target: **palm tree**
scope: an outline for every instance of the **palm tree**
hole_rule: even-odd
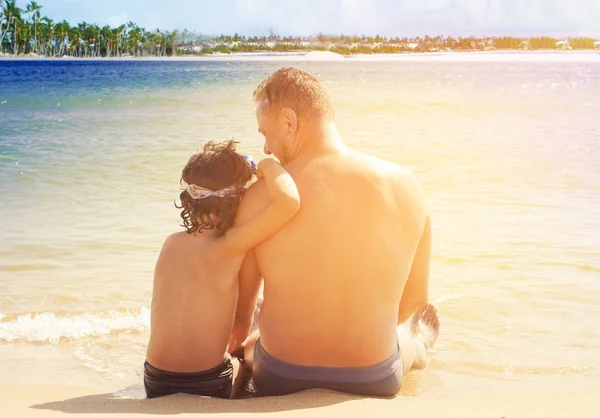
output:
[[[131,21],[127,23],[127,41],[126,41],[128,53],[132,55],[137,55],[139,46],[140,38],[140,33],[141,35],[140,29],[136,24]]]
[[[145,47],[147,47],[148,41],[148,34],[145,29],[146,28],[139,28],[139,40],[137,48],[138,48],[138,56],[144,56]]]
[[[71,27],[68,36],[70,46],[69,49],[70,55],[76,57],[81,57],[81,43],[82,37],[81,32],[79,27]]]
[[[53,41],[54,24],[52,20],[46,17],[40,19],[41,24],[39,29],[40,39],[39,46],[41,46],[40,51],[41,55],[48,56],[48,52],[52,45]]]
[[[37,44],[37,25],[40,20],[41,16],[40,10],[44,7],[33,0],[31,0],[29,4],[26,7],[26,14],[29,14],[33,24],[34,28],[34,44],[33,49],[36,54],[38,53]]]
[[[123,39],[123,35],[125,32],[125,25],[122,25],[112,30],[114,39],[116,39],[116,55],[114,56],[120,57],[121,55]]]
[[[89,43],[88,36],[88,32],[89,25],[85,22],[80,22],[77,27],[80,38],[80,43],[79,47],[80,49],[79,53],[81,57],[81,52],[82,46],[84,49],[83,55],[87,57]]]
[[[110,58],[113,47],[113,33],[111,28],[109,25],[105,25],[105,26],[101,28],[101,42],[104,44],[105,56]]]
[[[6,33],[5,29],[4,31],[3,29],[5,17],[8,20],[5,16],[5,5],[3,0],[0,0],[0,53],[3,49],[3,43]],[[8,24],[7,27],[8,29]]]
[[[10,35],[10,42],[12,45],[11,52],[16,53],[16,38],[17,34],[16,27],[20,23],[21,17],[21,10],[16,5],[16,0],[5,0],[6,5],[3,5],[3,14],[6,21],[6,28],[3,33],[0,34],[0,46],[2,46],[4,40],[7,35],[11,30],[11,24],[13,24],[12,32]]]
[[[93,58],[100,55],[100,45],[101,39],[100,41],[101,30],[99,26],[94,24],[87,28],[86,34],[88,37],[89,46],[91,47],[91,57]]]
[[[150,55],[154,54],[154,50],[156,47],[156,57],[160,56],[162,49],[162,41],[161,34],[160,30],[156,29],[156,31],[147,33],[146,38],[146,42],[149,46],[149,51]]]
[[[177,30],[175,30],[170,33],[167,33],[167,42],[168,46],[171,46],[171,55],[175,57],[176,53],[178,42],[181,36],[180,32]],[[165,56],[166,54],[167,53],[165,49]]]
[[[4,16],[4,2],[1,0],[0,1],[0,53],[2,50],[2,41],[4,37],[3,35],[4,31],[3,32]]]
[[[15,8],[16,13],[12,20],[14,28],[12,33],[13,37],[12,42],[13,40],[13,53],[18,56],[19,52],[19,36],[21,33],[21,29],[24,22],[21,16],[21,9]]]
[[[66,20],[64,20],[55,25],[55,29],[54,33],[58,38],[58,44],[59,48],[58,55],[59,57],[64,55],[65,46],[68,39],[68,36],[71,30],[70,25]]]
[[[31,25],[29,25],[27,21],[21,19],[20,25],[16,29],[18,36],[16,37],[17,41],[17,50],[24,54],[28,53],[28,49],[31,50]]]

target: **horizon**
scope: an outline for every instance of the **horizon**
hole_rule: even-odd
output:
[[[526,3],[515,0],[423,0],[417,6],[405,0],[331,0],[324,5],[316,0],[309,0],[302,5],[281,4],[274,0],[225,0],[219,4],[207,1],[173,0],[169,5],[169,10],[177,9],[179,13],[164,13],[165,6],[156,0],[132,0],[125,5],[120,0],[43,0],[38,2],[43,6],[41,13],[56,21],[66,20],[70,23],[88,22],[103,25],[118,26],[130,21],[149,30],[188,30],[208,36],[218,36],[222,34],[246,36],[263,36],[271,34],[299,37],[321,34],[329,36],[353,36],[412,37],[422,36],[477,37],[494,37],[511,36],[524,38],[546,36],[557,38],[578,37],[600,37],[600,26],[593,18],[600,15],[600,1],[576,0],[570,3],[553,0],[544,4],[540,1]],[[16,0],[17,7],[24,9],[30,1]]]

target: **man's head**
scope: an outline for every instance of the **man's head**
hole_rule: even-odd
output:
[[[244,193],[246,184],[253,178],[253,168],[246,158],[236,152],[236,143],[232,141],[226,141],[222,143],[209,142],[205,145],[203,151],[192,156],[182,171],[181,183],[184,189],[180,195],[181,205],[175,207],[182,209],[181,214],[183,225],[188,233],[192,233],[206,229],[216,229],[217,236],[221,236],[232,226],[241,198]]]
[[[325,90],[316,77],[304,71],[294,68],[282,68],[264,80],[254,91],[253,98],[256,105],[256,115],[260,133],[265,137],[265,153],[274,155],[284,164],[293,159],[298,145],[299,135],[306,126],[312,123],[323,123],[334,122],[334,113],[330,98]]]

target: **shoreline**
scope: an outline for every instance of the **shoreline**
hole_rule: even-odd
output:
[[[280,397],[271,397],[240,400],[222,400],[181,394],[148,400],[139,396],[133,397],[125,390],[114,393],[98,390],[70,387],[44,386],[0,386],[0,410],[7,416],[18,418],[31,418],[51,416],[93,415],[110,413],[112,417],[154,416],[160,414],[183,416],[200,413],[217,414],[224,417],[244,415],[262,416],[267,413],[274,415],[323,417],[332,416],[396,416],[400,415],[428,417],[450,416],[465,417],[486,417],[521,416],[532,417],[565,416],[592,417],[597,416],[596,401],[600,394],[600,390],[584,391],[500,391],[477,395],[433,397],[413,397],[400,395],[391,399],[366,398],[327,391],[313,390]]]
[[[415,52],[370,54],[357,54],[346,56],[329,51],[289,52],[262,52],[177,56],[167,56],[163,57],[147,56],[136,57],[132,56],[122,57],[50,57],[30,55],[0,55],[0,61],[51,61],[55,62],[64,61],[105,61],[109,62],[120,61],[133,61],[137,62],[166,61],[180,62],[209,61],[325,61],[348,62],[383,61],[515,61],[573,61],[600,62],[600,50],[560,51],[548,50],[534,51],[512,50],[494,50],[492,51],[454,51],[413,53]]]

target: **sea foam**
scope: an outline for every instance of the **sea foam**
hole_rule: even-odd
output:
[[[150,318],[150,311],[147,307],[135,310],[126,310],[122,311],[112,310],[71,315],[56,314],[49,312],[21,315],[12,320],[5,320],[6,316],[0,313],[0,340],[11,342],[17,341],[40,342],[49,342],[57,345],[62,339],[74,340],[82,338],[105,335],[113,332],[132,331],[143,331],[149,328]]]

